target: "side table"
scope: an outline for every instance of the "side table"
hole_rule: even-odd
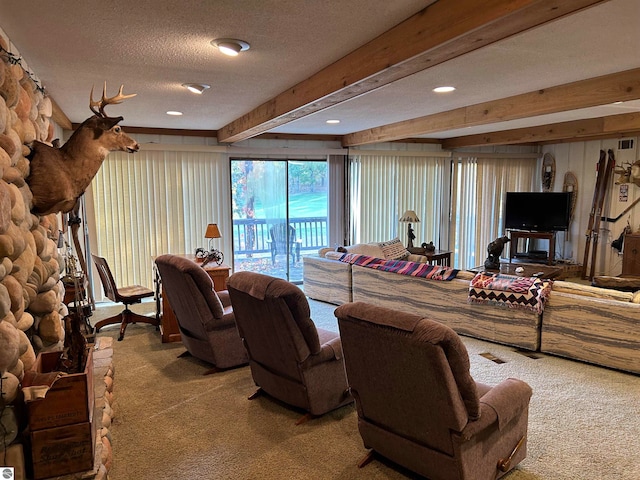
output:
[[[443,266],[451,266],[451,251],[441,250],[435,250],[428,253],[424,248],[418,247],[411,247],[407,249],[410,253],[415,254],[422,255],[428,257],[428,264],[435,264]]]
[[[160,318],[160,328],[162,343],[176,342],[180,342],[181,338],[178,323],[174,313],[167,299],[161,284],[159,273],[155,267],[155,261],[154,266],[156,289],[156,316]],[[218,266],[214,263],[210,263],[204,267],[205,272],[212,278],[215,291],[227,290],[227,281],[230,274],[230,266],[223,264]],[[184,254],[179,256],[189,259],[200,265],[201,263],[193,254]]]

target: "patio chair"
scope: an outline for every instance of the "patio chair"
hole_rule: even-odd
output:
[[[300,251],[301,241],[296,239],[296,229],[292,226],[285,223],[274,224],[270,229],[270,245],[272,264],[275,264],[275,259],[278,254],[282,254],[286,255],[287,253],[291,255],[291,259],[293,264],[300,261]]]

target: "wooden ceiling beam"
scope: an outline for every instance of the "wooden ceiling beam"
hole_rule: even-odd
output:
[[[332,64],[220,129],[218,133],[219,141],[225,143],[238,142],[269,131],[274,128],[364,94],[403,78],[469,52],[564,16],[608,0],[485,0],[479,9],[477,0],[439,0],[381,35]]]
[[[63,129],[68,130],[73,130],[73,126],[71,121],[53,98],[49,97],[51,101],[52,107],[52,114],[51,119]]]
[[[443,149],[450,149],[475,146],[506,145],[528,143],[546,143],[564,141],[573,141],[607,137],[623,137],[637,134],[640,130],[640,113],[628,113],[582,120],[571,121],[532,127],[515,129],[475,135],[464,136],[441,140]]]
[[[640,68],[639,68],[535,91],[426,116],[348,134],[343,137],[343,147],[391,141],[449,130],[494,123],[608,104],[617,101],[627,101],[640,99]]]

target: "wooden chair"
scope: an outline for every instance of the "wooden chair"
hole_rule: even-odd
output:
[[[148,323],[157,327],[161,324],[158,319],[154,317],[149,317],[135,313],[129,309],[129,305],[139,303],[144,298],[150,297],[154,295],[154,291],[140,285],[135,285],[118,288],[107,262],[104,258],[95,255],[91,255],[96,265],[104,290],[105,296],[114,302],[119,303],[123,303],[125,308],[121,313],[96,323],[95,328],[97,333],[103,326],[107,325],[121,323],[119,339],[120,342],[124,337],[125,331],[129,323]]]
[[[274,224],[270,229],[270,235],[271,239],[270,244],[272,264],[275,264],[276,255],[281,254],[291,254],[292,264],[300,260],[300,247],[301,241],[296,239],[296,231],[294,227],[285,223]]]

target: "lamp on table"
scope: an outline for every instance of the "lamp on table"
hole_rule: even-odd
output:
[[[211,261],[215,261],[219,265],[221,265],[224,259],[223,253],[218,250],[212,248],[212,240],[218,238],[222,238],[217,224],[208,224],[205,234],[205,238],[209,238],[209,249],[206,255],[203,260],[202,265],[203,269],[205,265]]]
[[[411,223],[415,223],[420,222],[419,218],[418,218],[416,213],[412,210],[406,210],[402,216],[399,220],[401,222],[408,222],[408,228],[407,232],[408,238],[408,242],[407,249],[413,248],[413,241],[415,237]]]

